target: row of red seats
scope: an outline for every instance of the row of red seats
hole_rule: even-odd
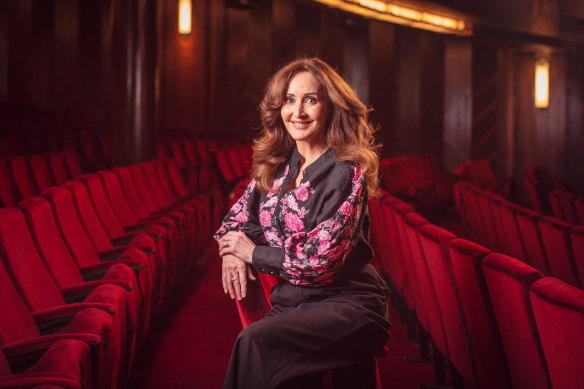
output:
[[[173,159],[181,169],[188,167],[204,165],[207,166],[212,163],[212,155],[218,148],[217,142],[213,139],[203,138],[196,138],[189,136],[171,136],[167,135],[164,139],[158,142],[157,147],[157,155],[159,159]]]
[[[571,224],[551,216],[546,216],[513,203],[491,192],[481,190],[470,183],[460,182],[455,185],[455,194],[458,211],[466,231],[468,231],[470,238],[492,249],[512,256],[537,269],[547,276],[554,276],[571,285],[582,288],[584,280],[584,226]]]
[[[174,160],[186,178],[189,189],[195,192],[218,184],[232,202],[243,192],[247,183],[251,168],[252,150],[247,139],[241,138],[218,139],[194,137],[182,134],[174,135],[166,134],[163,140],[159,142],[157,149],[159,158],[165,160],[169,159]]]
[[[456,387],[497,388],[580,388],[584,386],[584,373],[578,363],[584,355],[584,292],[555,278],[546,277],[538,270],[512,257],[497,253],[470,241],[458,238],[448,231],[429,222],[397,197],[388,197],[369,200],[372,222],[372,241],[377,256],[395,288],[415,314],[422,334],[429,334],[432,340],[438,384],[444,384],[447,378],[437,362],[444,356],[450,361],[453,368],[452,380]]]
[[[69,180],[79,176],[83,173],[82,168],[76,153],[71,150],[56,152],[26,156],[16,156],[4,158],[0,158],[0,206],[5,207],[13,207],[24,198],[37,195],[43,190],[51,186],[61,184]]]
[[[410,155],[381,160],[379,168],[381,184],[384,190],[407,201],[412,204],[424,214],[432,215],[452,202],[452,177],[448,174],[443,173],[435,159],[429,155]]]
[[[584,224],[584,196],[573,193],[562,184],[554,182],[550,174],[543,166],[538,163],[534,163],[527,171],[524,177],[525,186],[528,194],[532,209],[540,213],[547,215],[552,215],[567,222],[575,224]]]
[[[493,192],[508,199],[510,193],[511,185],[511,177],[496,177],[490,166],[488,160],[483,158],[477,158],[463,163],[452,172],[457,180],[469,181],[481,189]]]
[[[106,168],[110,159],[111,147],[111,132],[107,125],[100,122],[89,113],[80,111],[52,112],[43,112],[31,108],[21,111],[0,113],[0,156],[7,157],[49,153],[65,150],[73,150],[79,157],[84,171],[95,171]]]
[[[124,386],[129,376],[134,354],[141,345],[151,322],[179,284],[195,269],[196,259],[205,247],[212,228],[218,221],[222,206],[216,197],[204,193],[190,194],[174,161],[155,161],[82,175],[61,185],[47,188],[38,196],[29,197],[13,208],[0,209],[0,302],[4,311],[12,313],[0,317],[0,386],[37,387],[46,384],[58,387],[116,388]]]
[[[225,148],[218,149],[215,154],[217,161],[217,165],[225,182],[232,184],[239,180],[249,177],[251,168],[252,156],[252,149],[247,145],[238,145]]]
[[[577,195],[569,191],[563,186],[552,191],[548,194],[552,213],[555,217],[570,223],[584,225],[584,195]]]
[[[157,154],[159,159],[174,159],[180,169],[188,167],[204,165],[209,166],[216,162],[214,154],[218,151],[232,147],[249,146],[249,138],[216,138],[195,136],[186,134],[175,134],[171,133],[165,133],[157,145]]]
[[[547,169],[539,163],[534,163],[529,167],[524,176],[525,187],[533,210],[542,214],[551,215],[551,206],[549,202],[549,193],[561,186],[557,183],[553,182],[552,178]]]
[[[228,139],[203,138],[184,135],[172,136],[168,134],[157,144],[157,153],[160,160],[173,159],[184,174],[189,188],[194,191],[198,191],[213,185],[220,184],[225,192],[230,188],[235,180],[248,176],[251,165],[251,149],[242,138]]]

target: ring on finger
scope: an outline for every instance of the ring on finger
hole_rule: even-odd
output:
[[[231,281],[232,283],[237,281],[238,282],[239,281],[237,277],[233,277],[235,278],[231,278]]]
[[[222,245],[224,246],[222,247],[228,247],[229,245],[230,244],[226,241],[225,242],[224,241]]]

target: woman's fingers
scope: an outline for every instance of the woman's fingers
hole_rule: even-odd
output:
[[[223,268],[222,273],[222,283],[223,289],[225,294],[228,293],[227,281],[226,276],[225,270]]]
[[[232,281],[231,280],[232,276],[230,271],[228,271],[224,270],[222,278],[225,293],[229,293],[231,299],[235,299],[235,292]]]
[[[236,297],[235,286],[234,288],[234,284],[230,279],[228,280],[227,281],[229,294],[231,298],[232,299],[234,299]]]
[[[221,256],[231,254],[248,264],[252,263],[252,255],[255,245],[244,233],[239,231],[238,232],[230,231],[219,242],[219,252]]]
[[[246,268],[247,274],[247,278],[248,278],[252,281],[256,281],[256,278],[252,271],[251,266],[247,266]]]
[[[247,292],[247,282],[246,271],[247,267],[245,263],[232,255],[227,255],[223,257],[222,270],[222,280],[224,291],[225,293],[229,293],[232,299],[236,298],[240,300],[246,296]]]
[[[247,282],[246,271],[245,267],[238,269],[238,278],[240,290],[240,294],[239,294],[238,298],[242,299],[246,297],[247,287]]]

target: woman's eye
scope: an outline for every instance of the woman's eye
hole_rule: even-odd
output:
[[[306,100],[306,102],[310,104],[314,104],[318,102],[317,101],[316,98],[312,97],[308,97]]]
[[[284,101],[287,104],[293,103],[294,102],[293,98],[289,97],[286,97]]]

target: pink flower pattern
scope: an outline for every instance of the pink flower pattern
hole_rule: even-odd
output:
[[[352,183],[351,193],[340,206],[333,217],[321,223],[313,229],[302,234],[285,234],[286,238],[284,243],[285,255],[283,266],[286,271],[281,276],[293,284],[300,285],[322,286],[332,282],[334,273],[338,270],[356,242],[354,234],[362,210],[364,194],[363,189],[364,176],[361,168],[353,166],[354,177]],[[302,220],[308,210],[300,206],[314,191],[310,186],[309,181],[284,195],[281,201],[280,218],[284,232],[299,232],[305,229]],[[276,224],[272,227],[276,229]]]
[[[298,187],[285,194],[282,186],[291,170],[288,164],[281,177],[276,179],[271,190],[260,201],[257,218],[269,246],[281,248],[284,252],[279,275],[290,283],[298,285],[323,286],[333,281],[334,275],[340,268],[347,256],[355,245],[357,238],[356,230],[361,215],[365,194],[363,169],[356,165],[352,165],[353,173],[350,194],[340,205],[332,217],[322,222],[312,229],[307,231],[304,220],[309,211],[304,205],[315,192],[309,181],[305,181]],[[250,195],[256,186],[253,179],[242,196],[229,212],[215,236],[217,240],[229,231],[240,229],[249,219],[248,203]]]
[[[217,241],[229,231],[240,230],[242,229],[244,224],[249,220],[248,200],[252,192],[255,188],[256,180],[251,180],[240,199],[234,204],[218,230],[213,236]]]

